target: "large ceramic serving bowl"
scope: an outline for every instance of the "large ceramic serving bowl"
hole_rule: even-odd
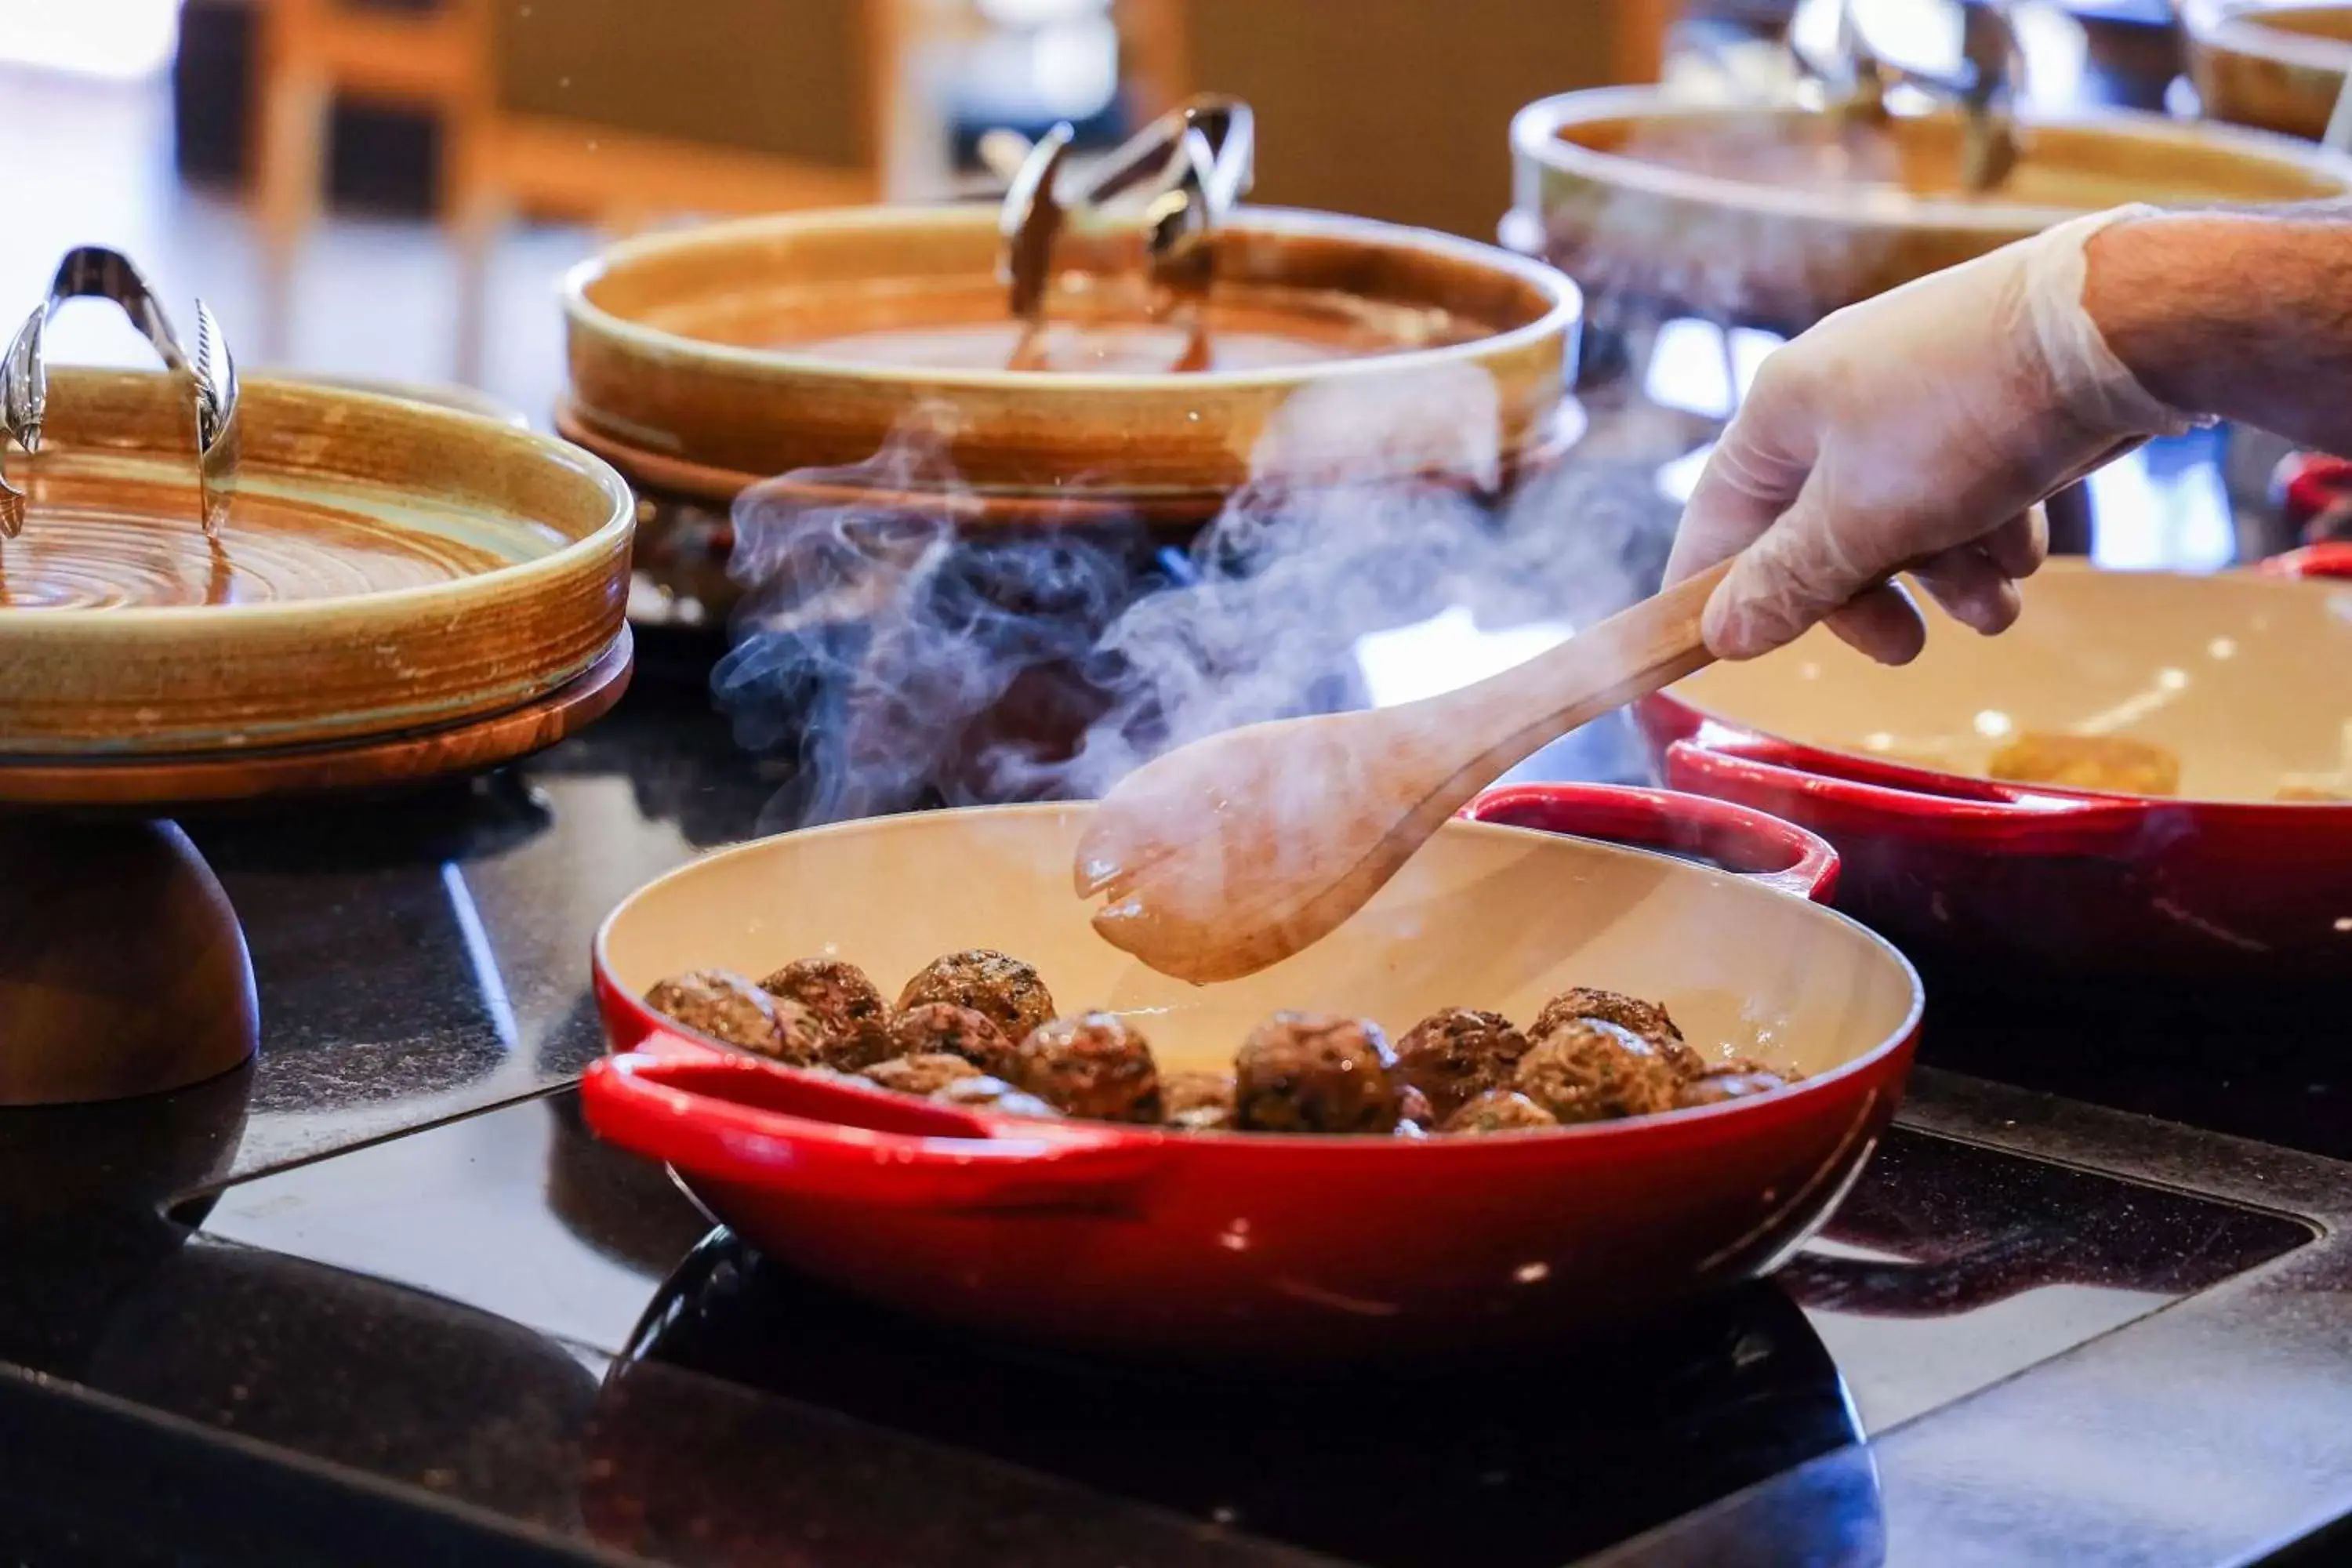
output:
[[[2352,75],[2352,4],[2322,0],[2185,0],[2180,9],[2190,78],[2200,95],[2204,113],[2213,119],[2315,140],[2323,137],[2347,75]]]
[[[1828,837],[1844,859],[1840,905],[1918,953],[2016,971],[2083,974],[2342,975],[2352,963],[2352,583],[2243,572],[2210,577],[2115,573],[2055,563],[2026,584],[2024,615],[2013,631],[1988,640],[1939,619],[1919,660],[1897,670],[1876,665],[1820,631],[1773,656],[1702,671],[1645,704],[1641,716],[1668,783],[1775,813]],[[2179,759],[2179,795],[2161,797],[2003,784],[1986,773],[1996,746],[2021,732],[2110,734],[2158,744]],[[2283,784],[2323,790],[2334,778],[2344,803],[2280,801]],[[2299,557],[2305,568],[2329,564],[2325,552]]]
[[[571,384],[557,421],[565,434],[609,458],[651,491],[719,502],[761,480],[802,469],[865,464],[915,420],[935,434],[954,477],[958,516],[1022,519],[1106,509],[1158,519],[1205,519],[1237,486],[1278,466],[1344,461],[1353,480],[1458,466],[1467,438],[1498,482],[1557,445],[1565,336],[1578,311],[1574,289],[1557,273],[1499,250],[1433,233],[1329,215],[1244,208],[1217,234],[1204,364],[1186,369],[1187,332],[1173,321],[1153,319],[1137,253],[1108,251],[1097,268],[1066,268],[1047,297],[1048,330],[1025,351],[999,277],[997,215],[982,206],[851,209],[777,216],[646,237],[620,246],[572,273],[564,290]],[[1328,389],[1363,417],[1333,420],[1323,451],[1293,424],[1276,435],[1286,449],[1267,455],[1276,414],[1307,388]],[[938,470],[901,464],[900,484],[941,489]],[[1348,436],[1383,417],[1391,437],[1357,446]],[[1393,431],[1414,425],[1433,433],[1420,443]],[[889,480],[869,474],[857,488],[888,489]]]
[[[2127,203],[2288,202],[2339,195],[2352,189],[2352,162],[2287,140],[2129,111],[2025,124],[2017,164],[1997,189],[1976,195],[1960,179],[1967,121],[1951,110],[1860,127],[1803,108],[1727,108],[1683,102],[1653,87],[1573,92],[1528,105],[1512,125],[1517,211],[1533,215],[1544,253],[1594,295],[1633,296],[1720,319],[1797,329],[1836,309],[2081,215]]]
[[[42,453],[11,459],[30,491],[25,530],[0,551],[0,759],[100,761],[259,754],[435,730],[530,705],[586,674],[621,637],[634,503],[618,474],[577,447],[485,417],[333,387],[255,378],[241,392],[242,458],[235,497],[217,539],[203,533],[182,384],[163,374],[53,371]]]
[[[1223,1354],[1330,1355],[1549,1336],[1769,1270],[1822,1220],[1867,1156],[1898,1097],[1921,1007],[1916,977],[1886,942],[1790,889],[1825,889],[1834,865],[1814,841],[1765,817],[1685,797],[1588,786],[1502,798],[1493,808],[1520,826],[1449,823],[1366,910],[1314,948],[1246,980],[1202,989],[1152,973],[1099,940],[1067,880],[1087,805],[993,807],[870,819],[758,841],[699,860],[638,890],[609,917],[594,944],[596,994],[617,1056],[592,1068],[583,1089],[591,1126],[606,1138],[671,1164],[715,1215],[793,1265],[911,1312],[1060,1342]],[[637,999],[663,975],[716,964],[759,974],[799,954],[835,953],[862,964],[887,989],[940,953],[982,944],[1032,960],[1066,1009],[1105,1008],[1136,1019],[1165,1068],[1223,1068],[1252,1026],[1285,1007],[1370,1016],[1395,1034],[1441,1005],[1479,1005],[1525,1019],[1570,984],[1603,985],[1664,1001],[1696,1047],[1801,1068],[1806,1080],[1790,1090],[1702,1110],[1486,1138],[1312,1138],[1008,1119],[847,1087],[683,1037]],[[1702,863],[1538,830],[1593,829],[1754,868],[1761,880]]]

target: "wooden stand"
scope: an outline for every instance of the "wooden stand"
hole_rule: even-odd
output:
[[[627,688],[634,646],[626,630],[587,672],[532,706],[457,728],[346,746],[225,758],[0,764],[0,806],[68,807],[67,811],[0,809],[0,1107],[98,1101],[176,1089],[235,1068],[254,1054],[259,1032],[254,984],[246,941],[227,896],[194,846],[165,815],[182,807],[350,790],[389,788],[495,766],[551,744],[608,711]]]
[[[247,951],[234,911],[209,868],[182,831],[168,822],[66,822],[22,816],[0,819],[0,1105],[27,1105],[114,1099],[180,1088],[236,1068],[253,1052],[258,1017]]]

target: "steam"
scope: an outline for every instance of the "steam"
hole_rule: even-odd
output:
[[[1523,480],[1506,505],[1487,500],[1505,478],[1496,387],[1475,367],[1452,366],[1407,383],[1336,376],[1313,384],[1278,411],[1250,459],[1251,479],[1187,547],[1156,536],[1139,520],[1058,518],[1016,528],[987,518],[948,461],[944,411],[913,419],[866,463],[791,474],[745,494],[735,506],[735,574],[747,591],[732,649],[714,673],[714,691],[743,746],[795,763],[761,825],[772,830],[942,804],[1096,796],[1160,751],[1239,724],[1366,704],[1359,642],[1465,609],[1483,631],[1590,621],[1641,596],[1661,573],[1674,516],[1646,465],[1577,461]]]

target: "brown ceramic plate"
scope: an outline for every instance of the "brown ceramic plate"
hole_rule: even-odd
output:
[[[2317,140],[2324,134],[2347,74],[2352,74],[2352,5],[2337,0],[2185,0],[2180,8],[2189,72],[2206,115],[2214,119]]]
[[[1882,128],[1843,127],[1833,117],[1796,108],[1733,108],[1682,102],[1654,87],[1573,91],[1528,105],[1513,121],[1517,207],[1539,221],[1544,253],[1587,287],[1643,295],[1730,318],[1800,326],[1831,310],[2086,213],[2137,201],[2170,205],[2294,202],[2352,192],[2352,160],[2273,135],[2117,110],[2025,123],[2018,164],[1997,191],[1972,195],[1959,180],[1965,121],[1952,111],[1896,118]]]
[[[1151,517],[1207,513],[1248,479],[1336,462],[1359,480],[1461,468],[1466,440],[1500,482],[1552,440],[1563,397],[1564,343],[1580,309],[1574,287],[1550,269],[1485,245],[1367,220],[1271,209],[1244,209],[1221,232],[1202,343],[1151,312],[1135,258],[1110,250],[1056,277],[1045,334],[1024,351],[997,279],[997,215],[982,206],[849,209],[766,217],[635,239],[580,268],[565,284],[571,384],[557,426],[643,481],[676,494],[724,500],[751,483],[800,468],[862,464],[919,413],[933,423],[966,496],[991,517],[1023,503],[1104,504]],[[1302,432],[1294,396],[1309,389],[1333,398],[1329,430]],[[1281,455],[1269,458],[1268,431],[1288,404]]]
[[[635,504],[620,477],[592,455],[502,423],[417,403],[289,382],[249,381],[242,393],[243,458],[235,501],[217,541],[199,529],[192,449],[174,382],[157,374],[74,370],[53,373],[43,454],[11,466],[30,479],[25,531],[0,552],[0,759],[97,760],[272,752],[413,733],[520,709],[574,681],[609,650],[622,628]]]

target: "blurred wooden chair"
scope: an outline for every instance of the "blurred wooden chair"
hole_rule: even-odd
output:
[[[262,0],[253,192],[263,236],[267,282],[259,354],[277,359],[288,352],[294,267],[320,211],[330,112],[339,94],[420,110],[438,122],[441,153],[436,206],[459,251],[458,378],[478,384],[483,359],[488,269],[499,229],[514,216],[579,221],[620,234],[676,215],[724,216],[945,194],[951,186],[945,132],[931,110],[925,74],[985,28],[974,0],[757,0],[757,5],[648,6],[633,0]],[[1143,118],[1157,114],[1188,92],[1186,0],[1109,0],[1129,101]],[[774,48],[745,47],[746,23]]]
[[[1444,229],[1491,242],[1512,198],[1508,121],[1525,102],[1573,89],[1657,80],[1675,0],[1579,0],[1536,5],[1516,0],[1129,0],[1169,12],[1155,24],[1178,35],[1164,47],[1185,89],[1233,92],[1253,103],[1259,121],[1255,201],[1332,209]]]
[[[442,141],[436,206],[460,253],[458,374],[467,383],[480,379],[488,264],[499,228],[514,215],[586,222],[623,232],[670,216],[738,214],[874,200],[885,190],[894,142],[907,137],[899,111],[904,23],[917,0],[809,0],[761,8],[777,38],[791,41],[790,68],[721,47],[696,52],[704,6],[656,9],[627,0],[548,0],[537,7],[473,0],[262,0],[252,195],[262,229],[268,285],[261,353],[273,358],[287,352],[293,271],[304,239],[320,216],[330,111],[339,95],[412,108],[433,115]],[[633,104],[633,87],[658,79],[682,125],[643,128],[608,119],[599,110]],[[731,111],[752,120],[782,104],[794,112],[765,115],[785,152],[745,146],[703,132]],[[709,93],[677,89],[691,77],[710,81]]]

